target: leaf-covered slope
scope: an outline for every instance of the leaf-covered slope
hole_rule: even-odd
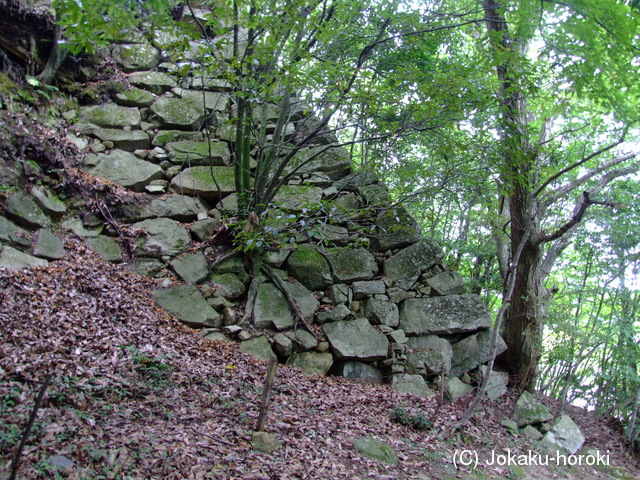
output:
[[[499,448],[528,449],[500,427],[499,420],[512,412],[511,399],[503,399],[489,406],[463,434],[449,434],[464,405],[444,405],[438,410],[432,430],[418,431],[391,421],[392,408],[400,406],[408,412],[433,417],[438,401],[399,394],[387,386],[355,384],[340,378],[308,377],[284,365],[278,371],[266,429],[280,439],[284,445],[270,456],[253,450],[250,443],[267,366],[241,353],[235,344],[209,342],[177,322],[154,304],[151,294],[154,283],[102,260],[81,244],[67,242],[68,257],[48,267],[17,273],[0,272],[0,440],[0,473],[9,474],[10,462],[42,381],[49,372],[54,375],[23,456],[19,478],[54,478],[54,463],[74,462],[72,467],[58,467],[61,478],[256,478],[310,478],[314,479],[363,478],[467,478],[471,470],[455,470],[451,462],[456,448],[474,448],[486,453]],[[366,459],[353,448],[352,439],[370,435],[389,444],[399,453],[399,466],[391,467]],[[600,430],[586,441],[602,450],[610,450],[613,462],[626,462],[633,468],[620,436]],[[479,468],[481,478],[502,478],[513,473],[510,468]],[[566,478],[606,478],[600,471],[558,471]],[[547,468],[526,473],[533,479],[559,472]],[[582,418],[581,429],[594,421]]]

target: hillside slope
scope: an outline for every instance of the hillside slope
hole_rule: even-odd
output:
[[[18,273],[0,272],[0,435],[0,470],[4,478],[10,471],[11,460],[45,375],[53,376],[25,450],[18,478],[107,478],[326,479],[569,478],[637,478],[638,464],[624,446],[623,437],[603,420],[586,413],[571,412],[585,435],[589,446],[609,453],[610,467],[506,466],[486,465],[491,453],[527,453],[530,447],[525,438],[512,436],[499,422],[512,413],[514,395],[486,404],[465,431],[453,434],[451,430],[469,398],[438,407],[438,401],[400,394],[385,385],[356,384],[340,378],[309,377],[287,366],[279,367],[266,429],[283,443],[273,454],[261,453],[250,446],[267,365],[240,352],[235,344],[205,340],[158,308],[152,301],[153,281],[102,260],[79,241],[67,241],[68,256],[52,265]],[[353,447],[353,438],[370,437],[384,441],[396,450],[400,461],[394,466],[367,459]],[[416,430],[392,421],[392,410],[398,406],[411,414],[421,413],[433,422],[431,430]],[[477,450],[482,460],[476,469],[453,467],[454,454],[461,449]]]

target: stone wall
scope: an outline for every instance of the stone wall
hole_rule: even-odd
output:
[[[213,339],[230,338],[241,342],[242,348],[264,358],[274,356],[309,373],[332,373],[374,382],[390,381],[399,391],[431,396],[428,382],[446,375],[452,396],[457,384],[454,380],[489,360],[490,314],[477,296],[466,294],[461,275],[443,268],[443,252],[432,240],[421,238],[416,224],[403,209],[392,204],[387,189],[370,171],[352,172],[348,150],[333,144],[337,139],[328,133],[297,155],[296,165],[313,157],[278,194],[269,215],[303,216],[314,228],[295,232],[296,247],[267,251],[263,260],[279,278],[312,329],[298,324],[283,291],[265,277],[259,285],[251,325],[240,325],[239,310],[246,298],[249,277],[240,258],[234,258],[212,268],[214,249],[208,242],[235,203],[230,131],[214,119],[223,116],[232,99],[224,80],[174,74],[181,68],[164,48],[176,39],[158,30],[152,36],[132,35],[110,51],[126,75],[126,89],[103,105],[80,108],[76,113],[78,134],[71,139],[84,150],[83,170],[149,197],[144,207],[134,215],[120,220],[141,231],[130,268],[139,273],[179,280],[182,284],[155,293],[158,303],[179,319]],[[60,236],[72,231],[110,262],[122,262],[124,257],[116,238],[105,233],[102,222],[84,222],[46,187],[35,187],[29,192],[9,194],[4,205],[5,217],[0,217],[0,263],[11,268],[42,264],[65,255]],[[313,120],[300,115],[292,118],[289,127],[294,132]],[[276,122],[276,107],[262,109],[268,122]],[[323,216],[308,219],[306,211],[321,211]],[[194,60],[201,45],[191,40]]]

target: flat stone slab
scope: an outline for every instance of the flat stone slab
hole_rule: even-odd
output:
[[[135,87],[133,87],[123,92],[117,93],[114,97],[114,101],[121,106],[136,107],[147,107],[152,104],[156,97],[152,92]]]
[[[303,352],[299,353],[295,353],[288,359],[287,364],[295,368],[302,370],[302,372],[308,375],[326,375],[332,366],[333,364],[333,357],[331,353],[326,352],[322,353],[318,352]]]
[[[36,239],[33,251],[33,254],[38,257],[44,258],[50,260],[57,260],[63,257],[66,253],[62,241],[47,229],[40,229],[36,234]]]
[[[274,198],[273,202],[279,205],[280,208],[287,211],[302,211],[305,209],[312,210],[319,207],[322,196],[322,189],[317,187],[309,186],[298,186],[284,185],[279,189]]]
[[[401,304],[399,328],[403,329],[408,335],[445,334],[472,332],[482,328],[489,328],[491,324],[491,319],[487,309],[478,296],[469,294],[469,295],[452,296],[425,298],[412,298],[404,300]]]
[[[145,230],[146,235],[137,240],[138,249],[138,255],[155,258],[165,256],[175,256],[186,250],[190,245],[190,237],[187,230],[177,222],[167,218],[159,218],[155,219],[149,219],[133,224],[132,228]]]
[[[216,200],[229,194],[235,192],[235,182],[234,169],[230,167],[219,167],[198,166],[187,169],[172,179],[171,186],[171,191],[188,195],[199,196],[208,200]]]
[[[190,166],[224,166],[230,164],[230,153],[226,142],[216,142],[218,141],[206,142],[177,141],[167,143],[165,147],[168,151],[172,162],[178,164],[186,163]]]
[[[94,129],[92,135],[104,142],[109,141],[113,143],[114,148],[132,152],[139,149],[149,149],[151,145],[149,135],[145,132],[141,130],[136,130],[128,131],[119,129],[107,128]]]
[[[140,113],[138,109],[133,107],[127,107],[119,106],[115,104],[107,103],[108,104],[85,107],[80,110],[80,119],[90,124],[105,128],[112,128],[135,127],[139,126],[141,119]]]
[[[364,318],[358,318],[358,319],[346,321],[338,321],[325,324],[322,328],[326,335],[336,358],[346,360],[353,359],[366,362],[370,362],[383,359],[387,357],[389,343],[385,335],[375,328]]]
[[[188,285],[180,285],[164,290],[156,291],[154,295],[157,303],[168,312],[184,323],[191,326],[196,327],[219,326],[221,323],[220,315],[207,303],[200,293],[197,287]]]
[[[444,256],[444,252],[431,240],[425,239],[402,250],[395,255],[386,260],[384,264],[384,275],[392,281],[393,286],[402,288],[406,290],[410,289],[411,287],[423,272],[437,264]]]
[[[7,243],[14,246],[28,247],[31,243],[30,238],[32,233],[20,227],[4,217],[0,215],[0,240],[3,243]]]
[[[191,196],[176,194],[170,194],[153,200],[149,205],[145,207],[140,218],[166,217],[181,222],[190,222],[196,220],[199,213],[207,212],[210,208],[199,199]]]
[[[163,171],[161,167],[152,163],[140,159],[131,153],[121,150],[115,150],[109,154],[97,154],[98,164],[92,168],[85,168],[88,172],[96,176],[100,177],[137,192],[143,192],[145,186],[149,184],[151,181],[163,178]]]
[[[44,266],[48,265],[48,261],[25,253],[8,246],[0,246],[0,268],[5,268],[9,270],[21,270],[25,268]]]
[[[151,107],[152,119],[158,122],[162,128],[196,131],[202,126],[205,118],[205,110],[196,100],[189,98],[181,98],[169,96],[163,96],[157,100]]]
[[[105,260],[112,263],[120,263],[123,261],[122,250],[118,242],[114,239],[103,235],[100,235],[95,237],[86,239],[87,243]]]
[[[48,218],[35,201],[33,197],[23,192],[19,192],[8,196],[4,203],[4,213],[10,220],[23,227],[30,229],[34,229],[46,227],[51,223]]]
[[[170,264],[171,267],[184,282],[191,283],[198,283],[204,280],[208,277],[209,273],[208,263],[202,251],[199,251],[195,253],[187,253],[175,258]]]
[[[130,84],[153,93],[160,95],[169,90],[177,86],[176,80],[171,76],[165,73],[154,71],[147,71],[145,72],[137,72],[130,74],[127,78]]]

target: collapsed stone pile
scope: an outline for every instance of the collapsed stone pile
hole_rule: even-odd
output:
[[[417,225],[402,208],[393,205],[387,189],[370,171],[352,172],[349,154],[329,132],[321,136],[293,160],[299,172],[279,191],[269,215],[304,216],[315,228],[295,233],[296,247],[264,252],[263,259],[274,271],[308,323],[316,325],[313,333],[298,324],[283,290],[266,278],[259,284],[250,329],[241,324],[235,309],[246,299],[249,276],[240,257],[233,258],[211,268],[211,246],[202,247],[236,203],[230,149],[234,139],[228,127],[214,119],[226,113],[232,97],[224,80],[181,75],[181,65],[169,60],[168,46],[177,40],[166,32],[157,31],[148,36],[134,34],[110,51],[126,75],[126,89],[107,103],[67,112],[67,118],[75,118],[79,134],[71,139],[85,151],[83,170],[150,197],[148,205],[122,221],[144,233],[138,240],[132,267],[137,273],[174,278],[183,283],[156,293],[158,303],[186,324],[200,329],[211,338],[233,338],[242,342],[242,348],[265,358],[275,356],[310,373],[333,373],[367,381],[390,381],[398,390],[426,396],[434,394],[427,382],[444,377],[446,390],[452,398],[471,390],[467,373],[488,360],[491,318],[478,296],[466,294],[462,277],[442,266],[443,252],[433,241],[420,238]],[[0,223],[0,264],[13,268],[44,263],[64,256],[61,239],[53,233],[73,231],[110,262],[123,262],[122,250],[116,238],[105,233],[102,222],[84,222],[44,187],[36,186],[28,193],[8,193]],[[286,127],[293,132],[305,129],[315,120],[297,112]],[[279,112],[273,105],[259,110],[260,120],[275,123]],[[185,60],[194,60],[208,46],[191,39],[191,52]],[[495,374],[492,395],[501,394],[506,384],[506,377]],[[314,219],[307,212],[323,212]],[[507,348],[501,340],[497,353]]]

